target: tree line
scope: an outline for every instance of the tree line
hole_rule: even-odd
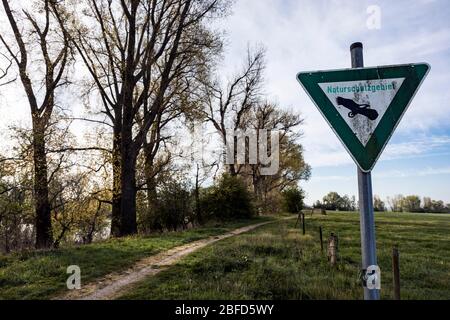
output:
[[[408,195],[410,196],[397,195],[393,197],[388,197],[385,203],[379,196],[374,195],[373,201],[374,211],[379,212],[391,211],[394,212],[409,212],[418,213],[422,212],[429,213],[450,213],[450,204],[446,204],[441,200],[434,200],[429,197],[424,197],[422,201],[418,195]],[[322,208],[327,210],[348,211],[354,211],[358,210],[358,204],[354,195],[350,198],[348,195],[341,196],[336,192],[331,192],[323,197],[322,201],[316,201],[314,205],[315,208]]]
[[[416,195],[402,196],[404,195],[395,195],[397,196],[387,198],[387,203],[391,211],[396,212],[415,212],[438,213],[450,213],[450,204],[445,204],[445,202],[441,200],[434,200],[429,197],[423,197],[423,199]]]
[[[105,236],[121,237],[142,233],[175,229],[203,222],[215,215],[227,216],[231,211],[216,209],[231,199],[236,199],[236,203],[249,203],[247,212],[276,212],[281,207],[282,191],[297,187],[298,182],[310,178],[310,166],[304,161],[299,128],[304,121],[299,114],[288,111],[266,97],[264,91],[265,52],[264,47],[246,48],[241,67],[225,79],[218,72],[224,49],[224,34],[213,27],[215,22],[227,16],[231,12],[232,0],[87,0],[77,1],[35,0],[26,2],[2,0],[4,21],[0,34],[0,89],[13,84],[20,87],[31,121],[28,127],[10,126],[13,151],[0,151],[0,231],[2,251],[34,246],[39,249],[58,247],[62,242],[73,241],[87,243]],[[260,159],[254,164],[225,164],[224,157],[229,130],[278,130],[280,134],[280,168],[276,175],[264,176],[261,172],[265,165]],[[211,138],[222,146],[220,151],[195,162],[192,152],[183,147],[180,137],[191,136],[198,125],[211,126],[216,134]],[[74,113],[72,107],[76,102],[86,108],[81,116]],[[85,127],[82,139],[74,133],[72,128],[81,124]],[[226,198],[221,187],[229,192],[231,198]]]

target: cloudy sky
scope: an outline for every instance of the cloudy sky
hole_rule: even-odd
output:
[[[350,67],[349,47],[354,41],[364,42],[366,66],[388,65],[421,62],[429,63],[432,69],[373,172],[373,192],[384,198],[396,194],[428,196],[450,202],[450,7],[447,0],[398,0],[394,1],[328,0],[236,0],[232,14],[217,27],[227,32],[227,47],[221,69],[225,77],[240,68],[248,45],[264,45],[267,50],[266,93],[283,107],[301,112],[306,121],[301,142],[304,146],[306,159],[313,169],[311,181],[302,184],[307,193],[309,203],[322,198],[328,191],[336,191],[342,194],[357,195],[356,165],[296,80],[296,73],[306,71],[345,68]],[[29,126],[29,113],[20,83],[1,88],[0,102],[3,111],[0,119],[0,138],[4,148],[10,141],[7,128],[11,123]],[[367,21],[373,21],[373,6],[380,9],[381,19],[379,29],[368,28]],[[70,108],[81,110],[82,106],[70,104]],[[1,14],[0,25],[4,23],[4,18]],[[69,98],[64,101],[77,101]]]
[[[373,172],[374,193],[384,197],[396,194],[415,194],[450,201],[450,19],[450,6],[447,0],[383,1],[319,0],[237,0],[232,15],[222,24],[228,33],[228,47],[222,69],[226,72],[239,66],[248,44],[263,44],[267,49],[266,92],[283,106],[301,112],[306,120],[302,142],[306,151],[305,156],[313,168],[312,180],[302,185],[307,190],[309,202],[322,198],[328,191],[335,190],[342,194],[357,194],[356,166],[294,77],[298,72],[350,67],[349,45],[357,41],[364,42],[365,66],[388,65],[421,62],[428,62],[432,69]],[[367,22],[373,21],[372,8],[375,4],[380,9],[381,19],[380,29],[369,28]]]

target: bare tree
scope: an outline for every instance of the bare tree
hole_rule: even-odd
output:
[[[174,160],[174,154],[166,148],[164,154],[158,157],[162,146],[170,142],[173,134],[173,129],[169,126],[179,119],[184,127],[188,123],[202,118],[202,107],[200,102],[202,93],[202,80],[210,71],[215,60],[222,48],[222,43],[219,37],[212,32],[206,29],[203,25],[199,24],[194,27],[184,34],[180,42],[180,47],[172,74],[172,82],[166,91],[163,105],[159,109],[158,114],[144,141],[143,148],[143,153],[145,157],[145,163],[146,187],[149,201],[156,196],[156,183],[155,178],[161,172]]]
[[[137,233],[136,212],[136,165],[138,156],[151,128],[160,127],[161,110],[166,104],[167,92],[175,80],[179,78],[179,65],[186,62],[179,58],[183,45],[183,35],[210,15],[221,11],[224,1],[216,0],[203,1],[197,0],[134,0],[126,1],[86,0],[89,15],[93,19],[89,25],[83,26],[77,25],[72,39],[90,74],[103,103],[102,112],[106,114],[113,128],[113,194],[112,225],[111,231],[113,236],[123,236]]]
[[[204,87],[205,93],[204,98],[205,112],[204,117],[212,123],[220,136],[222,140],[224,147],[228,146],[227,135],[227,129],[236,131],[239,129],[245,129],[247,125],[246,121],[253,105],[260,99],[260,91],[263,78],[265,49],[260,49],[253,53],[248,49],[246,62],[242,72],[229,81],[225,88],[216,80],[212,82],[205,82]],[[228,166],[229,173],[234,176],[238,174],[242,168],[242,165],[233,164]]]
[[[268,194],[274,190],[281,191],[288,187],[293,187],[301,180],[307,180],[310,176],[310,167],[305,161],[303,157],[303,148],[298,142],[302,134],[298,127],[304,122],[300,115],[288,111],[282,110],[274,103],[267,102],[257,105],[253,108],[251,118],[251,127],[259,133],[260,130],[279,131],[279,143],[280,161],[278,173],[269,176],[261,175],[262,164],[259,158],[258,163],[250,165],[249,175],[251,175],[255,196],[260,200],[267,197]],[[261,140],[258,137],[257,141],[259,150]],[[263,152],[270,152],[270,150],[263,150]]]
[[[13,65],[13,59],[4,54],[0,52],[0,56],[6,59],[8,62],[6,67],[0,67],[0,86],[4,86],[9,84],[15,81],[17,79],[7,79],[7,77],[11,68]]]
[[[34,185],[34,190],[36,218],[36,248],[49,248],[53,243],[52,239],[51,210],[49,199],[48,176],[47,153],[45,139],[46,133],[55,105],[55,94],[57,89],[67,83],[64,74],[69,61],[70,50],[69,39],[62,24],[66,19],[61,11],[57,9],[56,2],[49,0],[40,0],[34,3],[40,7],[32,13],[25,9],[21,11],[24,15],[19,15],[17,10],[11,9],[9,0],[2,0],[4,10],[13,34],[14,44],[8,41],[4,36],[0,34],[0,40],[18,67],[20,79],[27,97],[32,119],[33,137]],[[39,73],[39,66],[45,71]]]

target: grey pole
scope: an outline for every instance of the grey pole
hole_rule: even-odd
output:
[[[365,271],[370,266],[376,266],[377,264],[374,216],[372,189],[371,173],[364,173],[358,166],[358,183],[359,195],[360,217],[361,246],[362,254],[362,267]],[[352,68],[364,68],[363,47],[362,43],[358,42],[351,45],[351,52]],[[364,296],[365,300],[380,300],[380,290],[364,288]]]

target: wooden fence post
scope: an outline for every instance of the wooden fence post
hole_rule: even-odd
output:
[[[400,277],[399,258],[399,254],[398,247],[394,245],[392,252],[392,259],[393,277],[394,295],[394,299],[396,300],[400,300]]]
[[[307,234],[306,233],[305,226],[305,215],[306,214],[302,213],[302,221],[303,235]]]
[[[295,228],[296,229],[298,224],[302,217],[302,215],[301,210],[298,214],[297,220],[296,221],[294,229]]]
[[[323,254],[323,248],[324,250],[323,245],[323,237],[322,226],[319,227],[320,243],[321,247],[321,251]]]
[[[331,265],[333,266],[337,263],[338,249],[338,236],[333,233],[331,233],[331,234],[328,241],[328,260],[329,260]]]

